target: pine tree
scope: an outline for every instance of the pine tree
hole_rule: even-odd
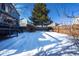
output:
[[[44,3],[36,3],[34,6],[34,8],[32,12],[32,15],[30,19],[33,21],[34,25],[43,25],[41,26],[45,25],[50,22],[50,20],[48,16],[49,11],[46,7],[46,4]]]

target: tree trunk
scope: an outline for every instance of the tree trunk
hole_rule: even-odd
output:
[[[42,27],[43,29],[43,22],[41,22]]]

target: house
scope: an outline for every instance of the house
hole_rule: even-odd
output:
[[[73,24],[79,24],[79,17],[77,18],[75,18],[72,23]]]
[[[54,23],[49,24],[48,27],[53,27],[57,25],[57,24],[53,22]]]
[[[33,22],[31,20],[27,19],[21,19],[23,20],[19,20],[19,26],[22,27],[26,27],[28,25],[26,24],[33,25]]]
[[[5,24],[7,24],[9,26],[18,26],[18,21],[20,16],[16,9],[12,3],[0,3],[0,23]]]
[[[33,22],[28,19],[21,19],[23,20],[19,20],[20,31],[22,32],[25,31],[34,31],[35,29],[35,25],[34,27]]]
[[[23,19],[24,20],[19,20],[19,26],[22,27],[26,27],[27,25],[27,21]]]
[[[14,5],[11,3],[0,3],[0,35],[1,33],[5,34],[9,32],[9,30],[13,30],[13,28],[15,28],[19,27],[19,20],[20,16]]]

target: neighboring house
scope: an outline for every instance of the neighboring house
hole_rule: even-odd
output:
[[[33,23],[28,19],[21,19],[23,20],[19,20],[19,23],[20,27],[26,27],[28,25],[26,24],[33,25]]]
[[[15,26],[19,26],[18,22],[19,20],[20,15],[19,14],[16,9],[12,3],[0,3],[0,24],[6,24],[6,25],[14,27]]]
[[[72,23],[73,24],[79,24],[79,18],[75,18]]]
[[[60,25],[59,24],[52,22],[54,23],[49,24],[48,27],[52,27]]]
[[[52,23],[48,25],[48,27],[52,27],[56,25],[55,23]]]
[[[23,20],[19,20],[19,23],[21,31],[34,31],[35,29],[35,27],[31,21],[27,19],[28,20],[24,19],[21,19]]]
[[[26,27],[27,26],[27,22],[24,20],[19,20],[19,23],[20,27]]]

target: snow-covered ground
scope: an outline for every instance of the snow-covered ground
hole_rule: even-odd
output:
[[[33,55],[42,56],[40,55],[44,56],[48,55],[49,56],[53,55],[51,56],[57,56],[58,54],[58,56],[62,55],[60,56],[66,55],[70,56],[71,55],[79,55],[78,47],[77,47],[75,43],[74,45],[74,40],[71,39],[73,38],[67,35],[54,32],[47,32],[41,31],[38,31],[34,32],[28,32],[20,33],[18,37],[15,37],[9,38],[3,41],[0,41],[0,56],[29,56]]]

